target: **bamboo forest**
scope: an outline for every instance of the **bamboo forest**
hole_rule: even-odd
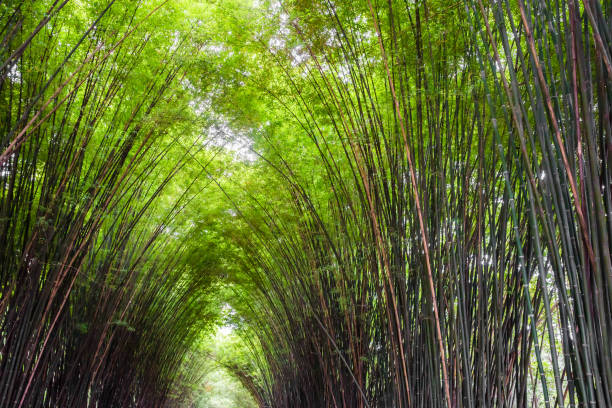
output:
[[[0,0],[0,408],[521,408],[612,408],[612,0]]]

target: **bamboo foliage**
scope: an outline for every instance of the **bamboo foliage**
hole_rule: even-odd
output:
[[[110,1],[84,6],[61,0],[4,2],[0,12],[0,406],[178,406],[188,399],[185,384],[199,367],[188,359],[209,322],[214,279],[199,246],[208,225],[187,209],[208,186],[217,186],[233,208],[218,250],[237,264],[221,266],[237,280],[235,304],[253,366],[224,363],[262,407],[612,407],[612,174],[610,169],[612,145],[612,11],[610,2],[587,0],[406,1],[400,0],[295,0],[258,2],[237,21],[216,23],[246,27],[210,49],[217,55],[212,69],[197,58],[207,45],[193,23],[192,31],[156,26],[157,16],[181,2]],[[228,171],[243,170],[241,189],[230,187],[209,166],[224,147],[211,148],[193,112],[200,115],[227,96],[237,98],[218,108],[216,119],[231,115],[241,124],[260,119],[252,128],[258,159],[249,164],[226,163]],[[210,73],[221,78],[202,104],[197,87],[205,87]],[[261,12],[261,22],[243,21],[255,11]]]

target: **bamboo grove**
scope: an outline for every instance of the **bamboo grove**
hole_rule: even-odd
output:
[[[248,359],[218,362],[264,407],[612,407],[612,2],[596,0],[393,0],[179,1],[110,0],[84,4],[75,0],[14,1],[0,3],[0,252],[0,407],[133,407],[190,406],[199,374],[198,345],[228,306],[233,310],[230,324],[248,351]],[[230,156],[232,138],[248,138],[249,158]],[[230,133],[222,143],[213,136]]]
[[[255,223],[257,239],[243,243],[249,250],[249,270],[259,289],[258,307],[252,312],[259,343],[252,348],[263,351],[261,393],[270,406],[346,407],[605,406],[611,405],[610,214],[610,99],[611,11],[609,2],[481,1],[451,2],[300,2],[277,9],[277,17],[304,55],[298,59],[292,44],[263,43],[291,91],[280,92],[273,84],[262,84],[268,97],[286,110],[296,129],[309,139],[322,170],[319,179],[300,174],[295,157],[282,152],[283,137],[265,136],[266,159],[286,184],[286,199],[297,219],[266,209]]]
[[[205,322],[206,292],[211,284],[209,276],[192,274],[184,253],[184,243],[168,238],[180,224],[172,222],[194,194],[188,188],[170,204],[156,205],[168,182],[181,170],[190,149],[193,153],[201,143],[177,133],[173,120],[185,120],[189,116],[168,108],[174,103],[183,108],[185,97],[177,85],[185,73],[187,44],[198,48],[197,37],[165,40],[163,32],[152,36],[151,26],[164,3],[146,9],[135,2],[80,8],[68,2],[27,2],[2,2],[2,75],[0,80],[2,141],[0,164],[1,295],[0,407],[163,406],[183,357]],[[175,147],[188,142],[187,151]]]

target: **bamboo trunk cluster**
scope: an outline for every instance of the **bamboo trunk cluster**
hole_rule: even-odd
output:
[[[381,1],[337,2],[322,0],[309,5],[288,3],[282,10],[297,42],[307,51],[307,63],[296,64],[290,53],[269,51],[292,90],[290,96],[267,94],[294,116],[297,132],[303,132],[317,149],[324,176],[320,182],[329,192],[324,201],[291,162],[268,156],[284,183],[300,222],[285,221],[269,210],[261,213],[257,238],[243,244],[252,256],[251,275],[259,289],[253,321],[259,335],[252,348],[263,351],[261,393],[270,407],[431,407],[580,406],[607,407],[612,405],[612,194],[612,140],[611,101],[612,10],[610,2],[525,0],[434,2]],[[316,7],[321,12],[314,28],[310,21]],[[283,151],[271,137],[269,152]],[[328,35],[326,44],[315,43],[316,35]]]
[[[146,221],[157,197],[185,160],[169,158],[170,143],[162,142],[168,126],[159,121],[158,109],[176,98],[173,92],[182,70],[179,56],[184,50],[165,46],[148,77],[143,74],[143,61],[151,36],[139,30],[158,9],[144,10],[138,7],[115,7],[114,1],[107,2],[88,19],[84,9],[64,1],[23,1],[2,3],[0,55],[0,374],[0,407],[115,407],[164,406],[185,354],[197,336],[206,277],[190,279],[181,258],[181,244],[159,239],[184,204],[179,200],[162,218]],[[71,25],[70,15],[87,21],[88,26]]]

